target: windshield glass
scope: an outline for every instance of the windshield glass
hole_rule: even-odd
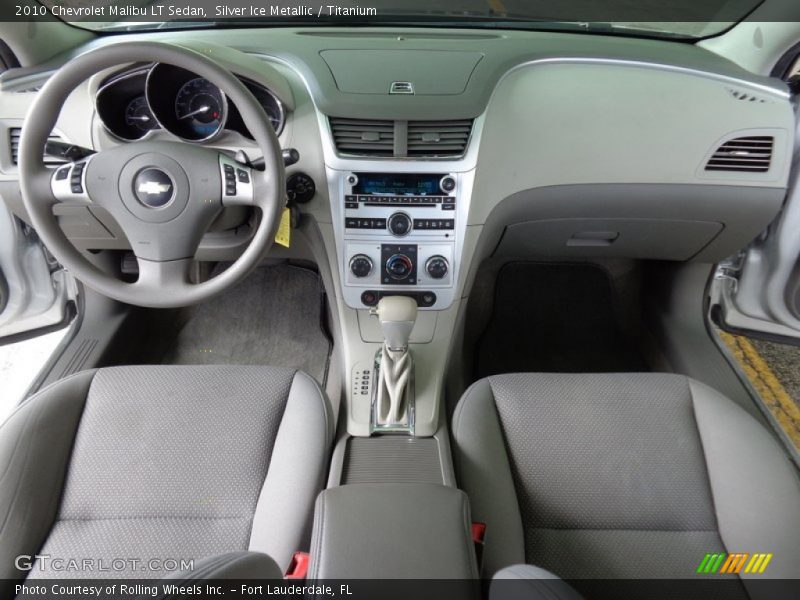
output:
[[[313,3],[294,0],[143,0],[36,0],[54,16],[77,26],[100,31],[116,31],[198,27],[276,25],[318,25],[322,26],[375,25],[494,28],[593,32],[610,34],[692,39],[714,35],[726,30],[744,18],[765,0],[438,0],[367,0],[363,3],[344,1],[340,4]]]

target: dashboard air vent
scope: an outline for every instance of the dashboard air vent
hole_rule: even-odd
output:
[[[409,121],[408,126],[408,156],[460,156],[465,152],[472,128],[472,119],[468,120],[426,121]]]
[[[740,101],[752,102],[757,103],[767,103],[766,99],[760,96],[741,90],[730,88],[728,90],[732,97]]]
[[[465,153],[471,134],[473,119],[432,121],[405,121],[352,119],[330,117],[331,130],[336,148],[341,154],[363,156],[426,157],[458,157]]]
[[[12,127],[8,129],[10,152],[13,166],[18,164],[18,159],[19,145],[21,133],[21,128],[17,127]],[[45,156],[44,161],[45,165],[52,166],[62,164],[67,161],[54,158],[50,156]],[[62,137],[56,134],[52,134],[48,139],[51,141],[63,141]]]
[[[769,171],[773,149],[774,141],[773,136],[750,136],[732,139],[722,144],[714,153],[708,161],[705,167],[705,171],[763,172]]]
[[[390,120],[375,120],[331,118],[330,123],[335,145],[338,151],[345,154],[368,156],[392,156],[394,152],[395,124]]]

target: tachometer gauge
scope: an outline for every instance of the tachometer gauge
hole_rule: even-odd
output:
[[[197,141],[207,140],[215,136],[223,127],[227,118],[227,102],[225,97],[215,85],[203,78],[195,78],[185,83],[177,93],[175,101],[175,117],[184,137]]]
[[[144,96],[138,96],[129,102],[125,110],[125,123],[133,130],[138,131],[143,134],[153,129],[158,128],[158,124],[152,113]]]

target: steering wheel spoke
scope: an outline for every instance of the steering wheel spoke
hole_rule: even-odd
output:
[[[256,180],[254,170],[247,166],[222,153],[219,153],[219,166],[222,185],[221,190],[221,198],[223,206],[255,206],[256,197],[255,190]]]
[[[160,261],[150,260],[137,257],[139,268],[139,278],[133,285],[138,288],[146,290],[163,290],[173,292],[178,292],[192,285],[190,279],[190,271],[193,259],[184,259]]]
[[[81,160],[64,164],[53,170],[47,169],[50,180],[50,189],[54,200],[59,203],[77,205],[87,205],[91,203],[86,184],[86,169],[92,156]]]

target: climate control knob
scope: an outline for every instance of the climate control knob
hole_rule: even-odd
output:
[[[413,225],[412,221],[408,214],[401,212],[396,212],[390,216],[387,223],[388,229],[395,237],[402,237],[410,233]]]
[[[432,279],[441,279],[445,277],[449,270],[449,264],[446,258],[436,254],[428,259],[425,264],[425,270]]]
[[[387,261],[385,267],[386,272],[392,279],[399,280],[405,279],[412,273],[413,267],[413,262],[409,257],[403,254],[393,254]]]
[[[367,277],[372,272],[373,266],[373,262],[369,256],[362,254],[357,254],[352,257],[349,264],[350,272],[357,278]]]

